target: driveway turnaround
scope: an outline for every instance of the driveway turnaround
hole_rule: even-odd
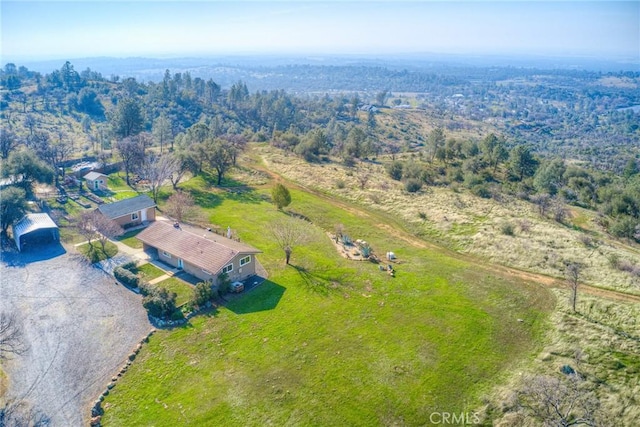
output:
[[[89,264],[79,254],[67,252],[60,244],[31,249],[29,253],[2,253],[0,264],[0,312],[16,314],[24,332],[23,338],[28,347],[26,353],[2,362],[9,379],[8,397],[26,401],[48,418],[52,427],[88,425],[91,404],[126,362],[128,356],[140,341],[152,328],[141,302],[141,297],[118,284],[103,271]]]

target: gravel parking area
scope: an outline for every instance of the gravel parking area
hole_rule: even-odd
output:
[[[125,363],[128,355],[152,328],[138,295],[117,284],[114,279],[101,270],[90,265],[77,254],[67,252],[59,245],[50,245],[25,254],[3,252],[0,264],[0,312],[16,312],[24,330],[24,338],[29,348],[26,353],[3,363],[3,368],[9,377],[8,397],[26,400],[50,419],[50,426],[75,426],[88,425],[91,404],[105,388],[107,384]]]

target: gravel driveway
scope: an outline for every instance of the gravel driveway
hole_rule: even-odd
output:
[[[105,388],[113,375],[117,373],[139,341],[152,329],[142,305],[140,296],[115,283],[113,278],[82,260],[79,255],[66,252],[60,245],[51,245],[25,254],[3,253],[0,265],[0,312],[16,312],[24,330],[24,337],[30,349],[25,354],[3,363],[3,368],[9,376],[9,397],[28,400],[35,408],[51,419],[51,426],[69,427],[87,425],[91,404]]]

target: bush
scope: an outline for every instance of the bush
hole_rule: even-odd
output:
[[[346,185],[343,179],[337,179],[335,184],[337,189],[344,189]]]
[[[175,302],[177,297],[176,293],[171,292],[171,293],[164,288],[156,288],[143,299],[143,305],[151,316],[159,318],[166,318],[172,315],[176,310]]]
[[[484,198],[491,198],[491,192],[488,187],[487,185],[483,184],[479,185],[475,185],[470,189],[471,193],[479,197]]]
[[[137,271],[137,263],[134,261],[130,261],[126,263],[121,265],[120,267],[133,273],[136,273]]]
[[[388,167],[386,168],[388,173],[391,178],[398,181],[402,179],[403,173],[403,164],[399,161],[398,162],[397,160],[386,166]]]
[[[371,256],[373,251],[372,250],[371,246],[367,244],[365,244],[360,247],[360,249],[361,255],[366,259],[370,257]]]
[[[195,285],[193,292],[193,296],[191,302],[195,307],[201,307],[213,299],[214,293],[211,284],[207,282],[201,282]]]
[[[343,245],[348,246],[352,245],[352,240],[349,235],[344,234],[341,236],[341,240],[343,244]]]
[[[218,276],[218,292],[219,296],[222,296],[229,292],[231,281],[229,278],[227,273],[223,273],[219,275]]]
[[[119,266],[114,269],[114,277],[119,281],[126,286],[135,288],[139,286],[140,280],[138,276],[130,271],[120,266]]]
[[[609,264],[612,268],[618,269],[620,265],[621,261],[619,256],[617,254],[613,253],[607,257]]]
[[[514,225],[509,222],[505,222],[501,224],[500,229],[503,235],[514,236],[515,234],[515,229]]]
[[[416,179],[410,179],[406,181],[405,186],[405,190],[410,193],[414,193],[419,191],[422,187],[422,183]]]
[[[146,296],[153,292],[156,288],[155,286],[142,281],[139,282],[138,288],[140,289],[140,293],[144,296]]]

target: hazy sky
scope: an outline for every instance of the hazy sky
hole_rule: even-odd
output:
[[[507,53],[561,55],[592,55],[640,59],[640,1],[538,1],[534,2],[522,1],[350,1],[201,1],[181,2],[159,1],[0,1],[3,63],[7,60],[72,58],[94,56],[173,56],[226,53],[352,53],[375,54],[428,52],[449,53]]]

